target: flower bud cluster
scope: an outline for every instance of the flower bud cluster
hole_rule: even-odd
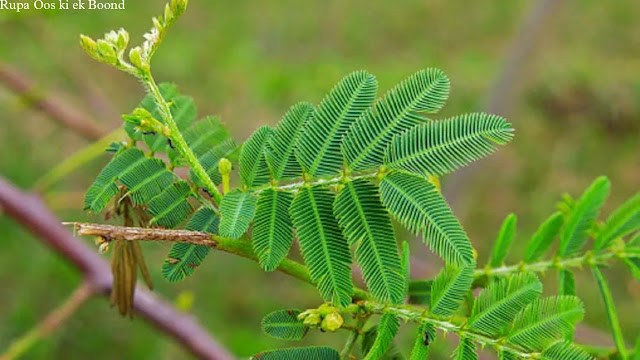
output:
[[[158,120],[154,118],[152,114],[147,110],[143,108],[135,108],[131,114],[126,114],[122,116],[124,121],[135,125],[136,130],[141,132],[146,133],[160,134],[168,138],[171,134],[170,128]]]
[[[114,66],[122,70],[137,74],[150,72],[150,60],[153,54],[161,42],[167,30],[186,9],[189,0],[171,0],[165,7],[164,16],[159,18],[155,17],[152,19],[153,23],[153,27],[149,32],[144,34],[145,42],[140,46],[133,47],[129,52],[129,63],[124,60],[124,54],[129,43],[129,34],[123,29],[106,33],[104,38],[96,40],[81,34],[80,41],[82,46],[89,55],[97,60]]]
[[[303,321],[304,325],[311,327],[319,327],[321,330],[333,332],[339,329],[343,324],[344,320],[335,307],[328,304],[323,304],[317,309],[310,309],[303,312],[298,315],[298,319]]]

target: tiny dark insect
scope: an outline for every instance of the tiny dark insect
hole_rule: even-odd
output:
[[[175,147],[173,143],[170,138],[167,139],[169,146],[173,149],[175,149]]]
[[[425,331],[425,336],[424,345],[427,346],[429,345],[430,341],[429,336],[429,332],[427,331]]]
[[[208,195],[208,196],[213,197],[212,193],[206,188],[202,188],[202,191]]]
[[[147,131],[142,133],[144,134],[142,135],[156,135],[158,134],[154,131]]]

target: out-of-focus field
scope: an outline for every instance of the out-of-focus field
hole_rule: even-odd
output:
[[[316,102],[343,76],[353,70],[366,69],[377,76],[383,92],[414,71],[430,66],[442,68],[451,78],[453,92],[441,116],[482,110],[502,66],[508,49],[534,1],[361,1],[191,1],[188,11],[171,32],[153,61],[156,80],[176,82],[183,93],[194,96],[200,115],[219,114],[240,141],[260,125],[274,124],[290,105],[301,100]],[[640,2],[632,0],[609,1],[561,1],[544,23],[533,50],[515,74],[518,86],[512,90],[506,114],[517,130],[514,142],[491,157],[478,163],[467,177],[457,178],[453,206],[479,252],[479,262],[484,262],[502,219],[511,211],[519,215],[517,241],[508,259],[518,261],[529,236],[554,207],[559,196],[565,191],[577,196],[590,181],[602,174],[609,176],[613,184],[607,212],[640,188]],[[113,28],[126,27],[135,43],[150,26],[150,17],[159,12],[164,1],[127,1],[125,11],[0,12],[0,60],[32,78],[41,94],[52,95],[90,115],[105,130],[120,126],[119,114],[129,112],[144,95],[137,81],[87,57],[77,43],[80,32],[96,37]],[[254,262],[214,252],[190,279],[178,284],[169,284],[160,277],[160,266],[170,247],[165,244],[145,244],[144,249],[159,293],[173,300],[182,292],[194,292],[193,312],[233,353],[244,357],[263,349],[287,345],[260,333],[260,317],[275,309],[316,307],[320,300],[315,289],[280,274],[264,274]],[[0,216],[0,350],[31,327],[66,297],[81,279],[73,269],[12,222]],[[173,359],[187,356],[170,339],[158,334],[145,321],[121,319],[104,299],[93,299],[53,336],[42,341],[24,358],[31,359]],[[88,142],[50,121],[0,84],[0,174],[28,189],[48,170]],[[63,220],[102,220],[80,212],[83,192],[109,157],[104,156],[57,184],[49,195],[51,206]],[[639,332],[640,288],[620,265],[606,271],[615,277],[612,285],[629,344]],[[590,274],[578,274],[578,294],[587,304],[586,325],[604,329],[606,318]],[[343,336],[313,332],[303,343],[323,343],[339,346]],[[440,265],[418,241],[413,241],[414,254],[437,269]],[[450,192],[455,175],[443,179],[445,191]],[[405,350],[412,339],[406,336],[400,339]],[[545,280],[550,288],[556,284],[551,274]]]

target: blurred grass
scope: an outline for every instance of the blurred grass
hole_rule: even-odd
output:
[[[290,105],[301,100],[317,102],[345,73],[365,68],[378,77],[382,93],[415,70],[429,66],[441,67],[452,79],[452,95],[441,116],[480,110],[501,67],[503,54],[533,2],[497,0],[481,2],[453,1],[313,1],[296,3],[279,1],[191,1],[190,8],[170,34],[152,66],[159,81],[171,81],[196,99],[200,115],[219,114],[240,141],[261,124],[274,124]],[[513,143],[482,163],[460,191],[455,209],[484,261],[502,219],[511,211],[519,216],[516,246],[508,258],[517,262],[529,235],[554,208],[556,199],[565,191],[577,196],[593,178],[605,173],[614,183],[608,211],[638,190],[640,171],[638,148],[640,104],[640,24],[637,20],[640,2],[629,0],[615,1],[564,1],[546,23],[535,49],[518,74],[519,90],[508,115],[518,131]],[[140,2],[128,1],[126,11],[74,11],[0,13],[0,60],[19,69],[37,82],[39,92],[51,93],[92,116],[105,130],[119,127],[119,114],[130,111],[144,94],[136,81],[87,57],[78,46],[79,32],[96,37],[113,28],[126,27],[136,42],[150,25],[150,17],[161,10],[162,0]],[[314,289],[279,274],[264,274],[255,263],[214,252],[192,278],[178,284],[167,284],[160,276],[160,265],[169,248],[163,244],[146,244],[145,251],[159,293],[174,300],[182,290],[195,292],[193,312],[232,352],[245,357],[259,350],[287,345],[259,333],[260,318],[273,309],[314,307],[320,301]],[[26,331],[67,296],[79,280],[76,272],[9,220],[0,217],[0,349]],[[158,334],[143,321],[120,319],[104,299],[94,299],[54,336],[39,343],[25,359],[70,358],[121,359],[182,358],[186,356],[170,339]],[[0,86],[0,174],[28,189],[40,175],[87,143],[48,120]],[[611,282],[622,313],[636,313],[640,288],[620,265],[606,271],[619,281]],[[589,273],[579,274],[579,295],[587,302],[587,324],[603,329],[607,321]],[[57,185],[56,191],[83,191],[107,160],[106,156]],[[101,221],[80,212],[80,201],[53,204],[62,219]],[[630,344],[640,329],[634,315],[620,317]],[[341,346],[341,336],[312,333],[307,342]],[[416,241],[412,252],[430,262],[434,258]],[[412,340],[408,336],[401,338],[406,350]],[[546,282],[555,287],[553,275]]]

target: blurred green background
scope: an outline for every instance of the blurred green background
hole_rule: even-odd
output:
[[[449,75],[452,85],[451,97],[441,116],[484,109],[527,18],[538,1],[493,0],[489,1],[438,0],[370,1],[204,1],[192,0],[186,14],[174,27],[154,60],[155,79],[177,83],[183,93],[194,96],[200,115],[219,114],[240,142],[260,125],[275,124],[290,105],[301,100],[317,102],[344,74],[364,68],[378,77],[381,93],[421,67],[439,67]],[[498,97],[508,105],[499,110],[512,121],[517,131],[514,142],[462,174],[443,178],[444,189],[484,262],[503,218],[510,212],[518,214],[518,236],[509,260],[518,261],[528,238],[543,219],[554,210],[557,199],[565,191],[577,196],[597,175],[607,175],[612,181],[612,194],[605,210],[609,211],[638,190],[640,181],[639,131],[640,127],[640,1],[557,0],[549,14],[534,23],[538,35],[530,51],[509,78],[515,85]],[[110,29],[127,28],[135,44],[150,26],[150,17],[161,12],[164,0],[126,1],[126,11],[0,11],[0,61],[35,81],[37,94],[50,96],[90,116],[105,131],[120,126],[119,114],[129,112],[145,95],[135,79],[88,58],[77,43],[80,32],[97,38]],[[257,351],[287,345],[263,335],[258,326],[263,315],[276,309],[316,307],[320,300],[315,289],[280,274],[264,274],[255,263],[221,253],[212,253],[195,275],[180,284],[169,284],[160,277],[160,266],[170,247],[166,244],[143,244],[158,292],[173,302],[182,292],[194,293],[193,313],[220,341],[238,356],[246,357]],[[11,220],[0,216],[0,352],[65,299],[80,280],[79,274]],[[52,336],[39,342],[24,358],[29,359],[171,359],[189,357],[170,338],[159,334],[142,320],[121,319],[104,299],[93,299]],[[28,190],[42,174],[89,142],[32,109],[28,103],[0,83],[0,174]],[[109,158],[105,155],[58,183],[47,195],[50,205],[64,221],[102,221],[82,213],[82,193]],[[640,288],[620,265],[608,270],[620,312],[622,325],[630,345],[639,331]],[[578,274],[578,294],[586,303],[588,328],[606,329],[606,318],[590,273]],[[440,264],[419,241],[413,241],[412,252],[427,265],[415,277],[433,276]],[[323,343],[341,347],[344,335],[312,333],[303,343]],[[413,329],[407,326],[399,342],[407,352]],[[585,341],[606,345],[610,340],[593,336]],[[443,360],[452,343],[441,342]],[[554,288],[555,277],[549,274],[544,281]]]

